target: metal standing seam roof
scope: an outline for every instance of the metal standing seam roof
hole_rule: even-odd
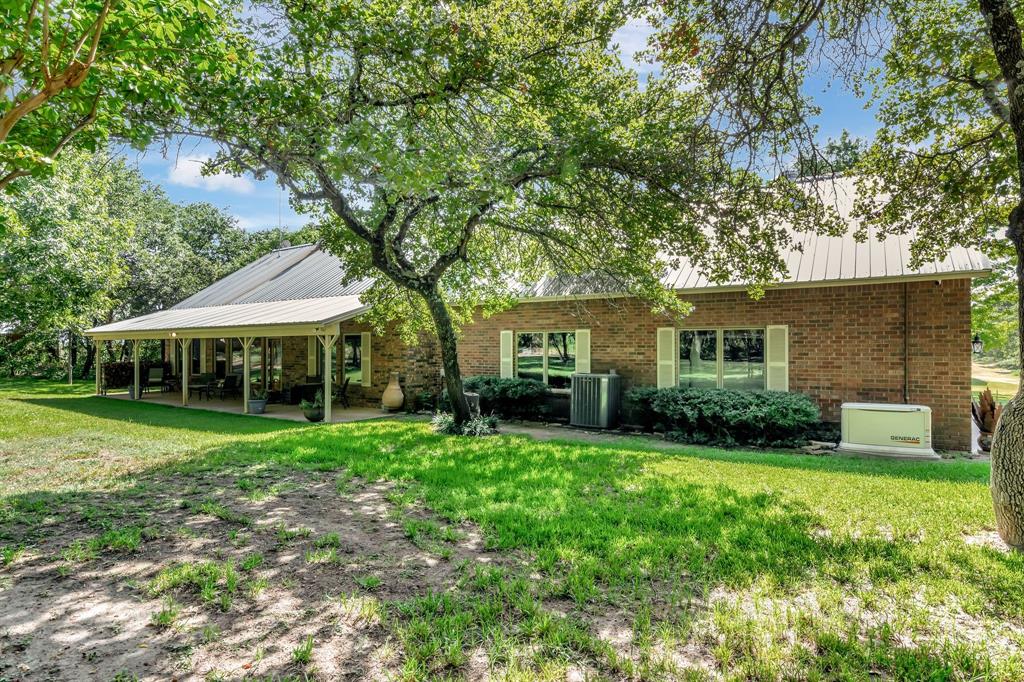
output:
[[[861,226],[851,214],[856,196],[854,178],[838,177],[817,182],[817,193],[826,204],[835,208],[848,225],[848,231],[840,236],[821,235],[814,233],[793,233],[793,242],[802,246],[802,250],[793,249],[783,255],[788,275],[778,281],[777,285],[819,285],[854,283],[863,280],[919,278],[928,276],[967,277],[985,274],[991,270],[990,260],[978,250],[958,246],[952,248],[944,259],[927,262],[917,268],[910,268],[911,245],[916,236],[913,232],[880,239],[870,227],[866,241],[858,242],[852,234]],[[591,275],[571,277],[551,276],[528,288],[525,297],[575,296],[608,293],[607,281],[601,277]],[[683,261],[678,268],[668,270],[663,278],[664,284],[674,290],[696,292],[711,288],[742,287],[746,284],[740,281],[712,282],[692,263]]]
[[[243,267],[169,309],[91,329],[86,333],[143,332],[285,324],[319,324],[355,316],[367,309],[358,299],[373,283],[370,278],[343,285],[344,268],[341,260],[315,243],[277,249]],[[855,193],[854,179],[840,177],[817,182],[817,195],[835,207],[850,229],[839,237],[810,233],[794,234],[794,242],[802,245],[802,251],[792,250],[784,255],[788,273],[777,285],[822,285],[927,277],[969,277],[985,274],[992,269],[988,259],[977,250],[955,246],[945,258],[926,263],[918,268],[910,268],[910,248],[914,234],[877,239],[872,231],[865,242],[858,242],[852,235],[859,226],[851,216]],[[595,274],[571,277],[550,276],[524,289],[522,299],[615,294],[610,280]],[[685,262],[678,268],[668,270],[662,281],[669,288],[696,293],[708,289],[745,286],[742,282],[712,282],[693,265]]]
[[[344,270],[339,259],[315,243],[277,249],[259,258],[177,304],[172,309],[191,308],[249,303],[335,297],[362,294],[373,283],[369,278],[346,286],[341,283]]]

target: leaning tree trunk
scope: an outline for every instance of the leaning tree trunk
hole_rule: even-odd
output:
[[[446,387],[455,422],[461,424],[469,420],[471,416],[469,405],[464,392],[457,352],[457,335],[447,306],[436,287],[421,293],[428,306],[436,331],[439,343]]]
[[[1018,331],[1024,331],[1024,100],[1019,89],[1024,86],[1020,74],[1024,56],[1024,38],[1012,4],[1007,0],[979,0],[979,9],[986,22],[994,55],[1006,84],[1007,102],[1006,116],[1014,136],[1017,168],[1018,204],[1011,212],[1006,236],[1015,247],[1018,296]],[[998,532],[1008,545],[1018,550],[1024,550],[1024,398],[1019,389],[1017,394],[1005,407],[993,436],[991,472],[991,489]],[[1024,367],[1024,345],[1018,348],[1022,369]],[[1024,341],[1024,334],[1017,342]]]
[[[993,438],[991,453],[991,490],[997,527],[1000,536],[1010,547],[1024,552],[1024,396],[1019,389],[1017,394],[1006,404],[1000,417]],[[1019,206],[1012,211],[1007,235],[1014,245],[1017,259],[1016,266],[1018,297],[1018,330],[1024,330],[1024,209]],[[1024,336],[1019,341],[1019,366],[1024,370]]]

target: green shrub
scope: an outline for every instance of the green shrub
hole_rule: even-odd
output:
[[[659,389],[652,387],[636,387],[627,391],[623,397],[622,405],[620,411],[620,418],[623,424],[638,427],[646,431],[652,431],[658,423],[658,418],[653,409],[652,402],[658,393]]]
[[[547,407],[545,399],[549,392],[548,387],[540,381],[516,378],[503,378],[492,376],[475,376],[464,379],[464,389],[468,392],[480,393],[481,414],[494,414],[503,418],[534,419],[546,413]]]
[[[673,388],[660,389],[640,388],[629,391],[625,399],[639,411],[647,410],[647,420],[653,427],[665,430],[670,438],[698,444],[791,447],[803,444],[820,422],[820,412],[815,402],[806,395],[795,393],[717,389]]]
[[[130,361],[120,361],[116,362],[105,362],[103,366],[104,377],[108,388],[117,388],[129,386],[134,382],[134,363]],[[157,360],[140,360],[140,378],[144,383],[147,379],[151,368],[163,368],[165,377],[171,376],[171,367],[169,363]]]

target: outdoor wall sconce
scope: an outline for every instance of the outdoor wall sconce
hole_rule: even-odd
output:
[[[972,341],[972,349],[975,354],[980,354],[983,350],[983,342],[979,335],[975,334]]]

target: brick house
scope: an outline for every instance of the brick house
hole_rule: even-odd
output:
[[[572,373],[618,371],[627,386],[682,386],[799,391],[816,399],[826,420],[838,421],[840,403],[851,401],[925,404],[933,410],[933,442],[938,449],[970,450],[971,335],[970,322],[971,279],[989,273],[988,259],[972,249],[955,248],[942,260],[910,268],[910,236],[858,243],[852,238],[800,234],[801,250],[787,254],[788,277],[767,290],[763,299],[752,301],[741,284],[712,283],[688,265],[665,274],[665,284],[694,306],[692,314],[678,321],[654,314],[643,301],[594,290],[589,282],[550,278],[529,289],[515,307],[487,318],[478,317],[460,333],[459,355],[463,375],[523,376],[545,381],[556,395],[566,395]],[[168,310],[89,330],[93,338],[161,339],[173,372],[186,381],[198,375],[242,374],[247,388],[252,383],[283,394],[297,387],[348,381],[348,395],[353,405],[376,405],[395,371],[407,396],[440,390],[440,365],[437,344],[428,336],[409,346],[392,334],[375,334],[358,317],[368,309],[358,300],[371,281],[341,285],[342,262],[314,244],[277,249]],[[853,191],[847,181],[833,182],[835,206],[848,220]],[[183,402],[189,402],[187,386],[181,388]]]

